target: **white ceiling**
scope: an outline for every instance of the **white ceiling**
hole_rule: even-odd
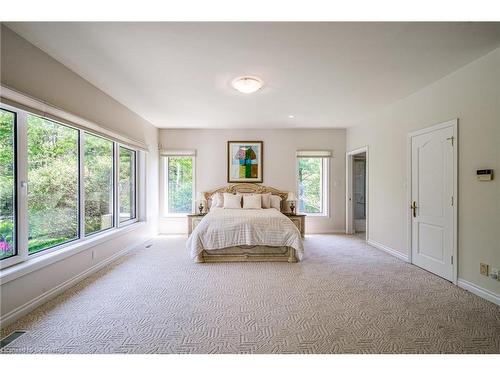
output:
[[[500,23],[7,23],[8,27],[158,127],[165,128],[221,128],[348,127],[375,111],[420,89],[492,50],[500,45]],[[255,94],[247,95],[236,92],[229,85],[232,78],[246,74],[260,76],[265,82],[264,88]]]

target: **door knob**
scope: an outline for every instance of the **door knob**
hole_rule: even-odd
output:
[[[416,216],[416,212],[417,206],[415,201],[413,201],[410,207],[412,210],[414,219]]]

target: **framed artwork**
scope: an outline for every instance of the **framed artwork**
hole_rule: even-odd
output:
[[[263,182],[263,141],[228,141],[228,182],[255,182],[259,183]]]

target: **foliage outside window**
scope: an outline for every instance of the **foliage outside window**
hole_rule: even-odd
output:
[[[120,210],[120,222],[128,221],[136,217],[135,208],[135,156],[136,152],[124,147],[120,146],[119,151],[119,188]]]
[[[15,113],[9,111],[1,110],[0,113],[0,259],[6,259],[16,254],[16,224],[15,201],[15,124],[16,118]]]
[[[166,206],[167,214],[182,214],[191,213],[193,209],[193,196],[194,188],[193,184],[194,180],[193,175],[193,156],[169,156],[165,159],[167,180],[166,199],[167,204]]]
[[[327,173],[328,159],[326,158],[314,157],[298,157],[298,212],[315,215],[327,215],[327,210],[326,206],[327,196]]]
[[[28,242],[28,250],[30,254],[73,240],[79,237],[78,193],[79,189],[79,133],[77,129],[71,128],[37,116],[28,115],[27,119],[28,171],[28,225],[29,229]]]
[[[85,201],[85,234],[88,235],[113,227],[114,222],[113,213],[113,174],[114,170],[113,166],[114,162],[113,157],[113,142],[105,139],[101,137],[85,133],[84,154]]]
[[[47,249],[60,248],[68,242],[81,240],[85,237],[110,228],[119,227],[121,222],[131,222],[137,218],[136,197],[136,167],[137,151],[121,146],[116,142],[26,111],[3,104],[0,110],[0,259],[2,268],[27,260],[29,255],[38,254]],[[26,198],[17,203],[17,188],[27,192]]]

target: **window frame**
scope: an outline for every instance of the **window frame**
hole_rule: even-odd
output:
[[[314,213],[309,213],[301,211],[300,212],[298,202],[296,205],[296,210],[298,214],[304,214],[308,216],[317,217],[330,217],[329,203],[330,189],[330,156],[296,156],[296,189],[297,203],[299,200],[299,158],[314,158],[321,159],[321,200],[322,212]]]
[[[115,203],[115,199],[116,191],[115,187],[117,184],[116,175],[115,171],[117,167],[117,164],[115,152],[116,142],[99,134],[84,130],[81,134],[80,157],[83,161],[80,165],[80,176],[82,188],[81,191],[81,204],[80,208],[81,216],[81,224],[80,228],[83,238],[87,239],[114,229],[118,228],[116,221]],[[85,176],[84,172],[85,166],[84,167],[85,155],[85,139],[87,135],[101,138],[106,140],[112,142],[112,154],[113,160],[112,173],[113,177],[112,184],[113,200],[112,204],[113,208],[113,224],[108,228],[103,229],[87,234],[85,227]]]
[[[15,178],[16,184],[15,188],[16,198],[16,230],[17,234],[16,243],[16,255],[0,260],[0,269],[6,268],[24,261],[28,259],[28,246],[27,241],[28,237],[27,218],[27,187],[26,183],[27,179],[27,171],[26,164],[23,162],[27,160],[27,129],[26,125],[27,117],[27,113],[4,103],[0,103],[0,108],[16,114],[16,141],[15,148],[16,154],[15,159],[16,163],[15,174]]]
[[[83,165],[82,152],[82,139],[83,131],[80,129],[72,125],[65,124],[57,120],[39,115],[25,110],[26,117],[26,121],[25,125],[26,129],[26,155],[25,159],[26,173],[26,187],[29,188],[28,173],[28,121],[27,117],[31,115],[54,123],[63,126],[76,130],[78,132],[77,137],[77,163],[78,167],[77,196],[77,236],[61,243],[50,246],[42,250],[40,250],[32,254],[29,253],[29,241],[28,237],[26,238],[28,255],[30,259],[37,256],[41,253],[45,254],[49,251],[56,251],[59,249],[69,245],[82,239],[84,234],[85,233],[81,231],[83,218],[81,211],[81,204],[83,197],[82,191],[83,183],[81,176],[81,170]],[[29,236],[28,204],[27,189],[26,192],[26,230]]]
[[[14,227],[13,235],[15,239],[14,242],[14,254],[8,257],[1,259],[0,262],[7,264],[13,264],[17,263],[20,255],[19,237],[19,222],[18,207],[19,203],[18,178],[18,167],[19,163],[17,149],[18,151],[18,113],[13,109],[5,108],[8,107],[1,104],[0,109],[6,112],[12,113],[14,117],[13,132],[13,174],[14,172],[13,180],[14,184],[13,188],[14,194],[13,205]]]
[[[162,192],[161,197],[161,211],[162,217],[169,218],[187,217],[187,215],[192,214],[196,212],[196,155],[187,152],[183,153],[179,152],[178,154],[169,153],[169,154],[160,155],[161,159],[161,188]],[[192,162],[192,189],[191,208],[191,212],[187,213],[172,213],[168,212],[168,159],[171,157],[182,157],[191,158]]]
[[[138,221],[138,177],[138,151],[126,145],[119,143],[115,143],[115,161],[116,159],[115,166],[116,170],[115,179],[115,188],[114,192],[116,197],[115,201],[116,213],[116,218],[115,222],[117,228],[123,227],[134,223]],[[120,221],[120,185],[119,181],[120,175],[120,147],[133,152],[134,177],[134,191],[133,198],[134,212],[134,216],[124,221]]]
[[[16,217],[16,236],[17,254],[0,261],[0,270],[4,270],[10,267],[36,258],[43,257],[52,258],[56,252],[75,251],[76,247],[83,247],[103,237],[112,236],[123,228],[139,222],[139,198],[140,194],[139,169],[140,165],[139,160],[141,149],[121,142],[117,138],[89,130],[84,126],[80,126],[53,116],[48,113],[43,115],[22,105],[17,107],[1,101],[0,108],[16,114],[15,139],[15,176],[16,186],[15,191]],[[28,205],[27,192],[28,184],[28,167],[27,121],[28,115],[37,116],[78,131],[78,201],[77,205],[78,213],[78,237],[60,244],[55,245],[29,255],[28,247]],[[85,133],[91,134],[113,142],[113,168],[114,172],[113,179],[113,208],[114,222],[112,227],[87,235],[85,233],[85,192],[84,169],[84,147]],[[118,193],[119,151],[120,146],[134,152],[134,217],[124,222],[119,223],[119,197]]]

